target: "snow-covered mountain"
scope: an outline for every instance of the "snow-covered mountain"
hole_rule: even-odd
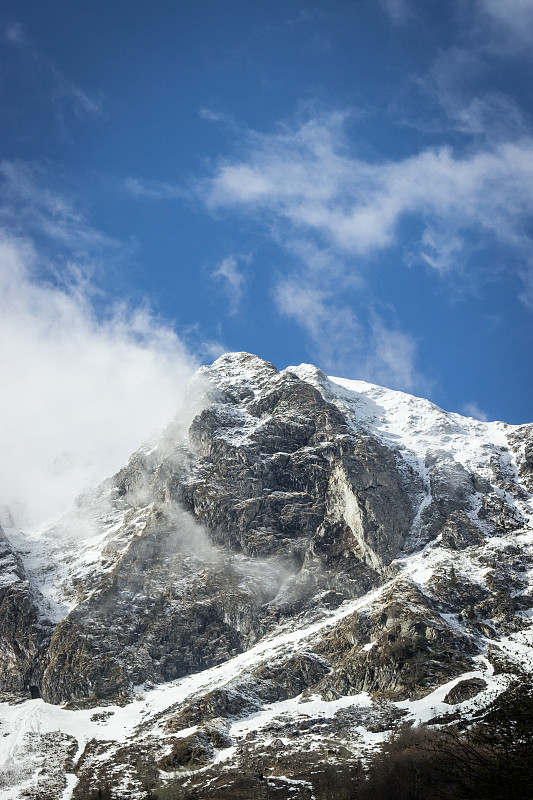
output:
[[[493,698],[519,663],[528,668],[532,651],[533,427],[481,422],[442,411],[428,401],[359,381],[329,378],[310,364],[278,371],[254,355],[227,354],[195,375],[179,413],[159,438],[141,447],[117,475],[77,501],[71,513],[47,530],[25,532],[4,528],[0,543],[0,798],[84,798],[107,784],[117,798],[143,798],[149,786],[166,782],[168,797],[320,797],[321,765],[341,764],[350,770],[401,721],[432,720],[453,709],[464,716]]]

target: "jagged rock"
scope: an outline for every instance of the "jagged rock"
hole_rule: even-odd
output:
[[[448,692],[443,701],[448,704],[453,705],[466,701],[474,697],[487,688],[487,683],[483,679],[475,678],[460,681]]]
[[[112,572],[96,578],[87,595],[55,631],[43,670],[43,697],[54,702],[129,698],[134,684],[172,679],[212,666],[247,648],[283,618],[304,612],[316,604],[316,597],[334,594],[337,602],[361,595],[395,574],[394,559],[414,546],[410,535],[422,486],[411,465],[354,421],[341,405],[335,405],[324,375],[315,372],[315,386],[290,370],[279,374],[272,365],[245,354],[232,354],[202,370],[201,379],[208,388],[208,406],[195,417],[184,440],[175,441],[176,422],[164,433],[159,448],[141,449],[109,484],[113,505],[124,512],[123,535],[108,542],[103,554],[116,563]],[[418,546],[442,534],[442,544],[454,551],[482,543],[483,532],[472,520],[473,498],[484,489],[484,499],[495,496],[486,478],[464,468],[445,451],[428,449],[424,462],[429,479],[430,502],[421,510]],[[373,665],[375,653],[365,656],[366,678],[353,678],[355,687],[389,690],[399,677],[388,665]],[[213,545],[244,557],[242,573],[260,558],[266,581],[250,575],[245,589],[230,561],[222,569]],[[486,611],[487,594],[461,601],[459,609]],[[497,618],[509,621],[517,607],[499,598]],[[191,522],[187,512],[203,525],[195,528],[200,550],[190,553]],[[440,411],[436,424],[446,437],[453,430]],[[501,506],[485,512],[485,519],[503,520]],[[460,598],[447,591],[444,602],[456,606]],[[350,679],[338,679],[343,692]],[[139,510],[147,507],[140,526]],[[420,647],[411,651],[420,660]],[[400,680],[397,691],[407,691]],[[125,541],[117,550],[112,542]]]
[[[202,766],[209,762],[213,755],[213,744],[209,735],[203,731],[190,736],[176,739],[170,753],[160,760],[158,765],[161,770],[166,771],[173,771],[184,767],[189,769]]]
[[[17,553],[0,526],[0,693],[17,693],[24,697],[39,697],[41,693],[42,658],[50,641],[53,626],[42,611],[43,599],[28,579],[20,557]]]
[[[422,697],[439,684],[471,667],[471,656],[477,652],[476,644],[466,635],[459,636],[457,631],[450,628],[432,607],[429,599],[413,586],[397,586],[394,595],[384,599],[380,609],[372,614],[354,615],[336,626],[335,630],[321,639],[316,651],[329,660],[334,670],[316,686],[326,700],[333,700],[343,695],[356,694],[363,691],[377,693],[386,698],[404,699]]]
[[[42,694],[50,702],[113,699],[124,701],[138,682],[169,680],[213,665],[245,649],[283,617],[307,610],[319,592],[336,591],[343,598],[359,596],[391,574],[390,562],[399,554],[416,512],[405,488],[405,476],[397,470],[397,457],[370,435],[352,432],[347,418],[314,387],[290,372],[278,373],[272,366],[253,358],[246,360],[249,378],[243,387],[220,379],[223,358],[218,369],[204,369],[203,380],[212,380],[214,403],[194,418],[188,434],[189,450],[181,443],[172,443],[168,430],[163,436],[162,459],[151,450],[140,450],[109,484],[113,507],[123,509],[125,524],[122,548],[114,551],[110,541],[103,554],[116,562],[113,572],[94,576],[87,596],[55,630],[44,670]],[[267,580],[248,580],[247,589],[237,589],[238,573],[231,564],[220,570],[220,554],[214,553],[213,544],[250,559],[262,559]],[[187,536],[180,536],[181,526],[190,534],[194,523],[186,519],[188,510],[201,523],[194,531],[214,564],[201,566],[202,556],[186,576]],[[149,502],[140,527],[135,510]],[[183,591],[196,602],[182,602]],[[169,586],[164,597],[157,587],[162,585]]]
[[[483,540],[483,535],[480,530],[465,513],[456,510],[449,515],[442,529],[442,545],[453,550],[460,550],[472,546],[479,545]]]
[[[518,426],[508,434],[508,440],[514,452],[519,474],[526,488],[533,493],[533,424]]]
[[[181,554],[156,545],[157,556],[147,559],[145,538],[133,544],[101,590],[82,603],[58,625],[53,635],[43,679],[43,695],[48,702],[62,702],[72,699],[92,698],[94,704],[110,699],[120,700],[131,696],[133,685],[147,681],[171,680],[225,661],[257,639],[263,629],[260,617],[264,605],[276,592],[280,577],[267,564],[261,571],[247,568],[239,561],[231,561],[221,555],[210,563],[198,557],[183,558]],[[161,585],[169,587],[163,594]]]
[[[167,730],[177,730],[218,718],[239,718],[258,710],[265,704],[294,698],[306,690],[317,685],[321,678],[331,670],[330,665],[326,660],[311,652],[305,652],[283,660],[271,661],[237,680],[211,692],[184,708],[178,717],[172,717],[167,723]]]

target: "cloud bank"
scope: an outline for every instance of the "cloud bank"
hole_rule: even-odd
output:
[[[182,388],[196,365],[170,325],[155,318],[148,309],[106,305],[86,280],[55,281],[43,278],[42,259],[31,240],[14,237],[4,230],[0,235],[0,373],[3,379],[0,395],[0,438],[2,443],[0,515],[4,524],[12,522],[23,527],[42,524],[67,510],[75,496],[115,472],[154,429],[167,422],[175,413]],[[95,296],[101,310],[96,312]]]

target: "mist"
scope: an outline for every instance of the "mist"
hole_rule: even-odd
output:
[[[0,394],[0,485],[0,522],[30,529],[46,524],[67,511],[76,495],[116,472],[144,440],[173,417],[180,402],[183,387],[198,365],[169,324],[156,318],[148,309],[116,305],[109,308],[89,284],[80,280],[69,285],[42,280],[38,275],[36,251],[27,240],[0,238],[0,364],[2,387]],[[95,298],[100,306],[97,314]]]

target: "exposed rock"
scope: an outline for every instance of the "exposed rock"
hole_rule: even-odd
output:
[[[80,602],[54,632],[44,669],[42,693],[49,702],[119,700],[130,698],[133,684],[171,679],[212,666],[247,648],[282,618],[315,606],[317,594],[334,591],[342,598],[360,596],[392,573],[391,563],[399,554],[415,514],[396,456],[369,434],[355,434],[341,411],[323,398],[317,389],[290,372],[277,373],[273,367],[253,358],[246,360],[248,377],[243,386],[220,377],[225,361],[203,374],[213,382],[211,405],[194,418],[189,433],[189,447],[172,443],[168,430],[163,436],[162,458],[145,449],[136,453],[107,489],[112,505],[124,511],[123,531],[107,544],[103,554],[116,562],[112,571],[93,575],[85,600],[80,582],[76,589]],[[237,563],[215,549],[221,546],[246,558]],[[259,575],[251,560],[263,559]],[[199,542],[191,549],[191,531]],[[192,522],[191,512],[204,528]],[[123,543],[113,550],[113,540]]]
[[[444,702],[453,705],[466,701],[476,696],[487,688],[487,683],[483,679],[475,678],[459,681],[447,694],[444,699]]]
[[[42,661],[52,634],[53,626],[43,613],[44,600],[28,579],[20,557],[12,546],[4,532],[0,526],[0,693],[16,693],[24,697],[39,697],[41,693]]]
[[[173,771],[184,767],[188,769],[195,768],[202,766],[209,762],[213,755],[213,744],[209,735],[203,731],[187,737],[176,739],[170,753],[160,760],[158,765],[161,770],[168,771]]]
[[[428,598],[413,587],[396,585],[394,593],[384,598],[379,609],[370,614],[355,615],[344,620],[336,626],[333,632],[323,637],[316,649],[322,655],[328,658],[334,670],[316,686],[326,700],[333,700],[342,695],[356,694],[363,691],[375,693],[387,698],[401,699],[422,697],[442,682],[467,670],[471,664],[470,657],[478,651],[474,642],[466,635],[460,636],[457,631],[450,628],[431,606]]]
[[[209,693],[184,708],[177,717],[172,717],[167,723],[166,728],[171,731],[177,730],[219,718],[239,718],[258,710],[265,704],[295,698],[310,687],[315,687],[323,676],[331,671],[328,662],[311,652],[304,652],[285,659],[269,662],[239,679]]]
[[[483,534],[479,529],[464,512],[458,511],[453,511],[448,517],[442,529],[442,545],[452,550],[460,550],[469,547],[479,545],[483,540]]]
[[[508,440],[514,452],[519,474],[525,487],[531,492],[533,492],[533,424],[528,424],[519,426],[508,433]]]

